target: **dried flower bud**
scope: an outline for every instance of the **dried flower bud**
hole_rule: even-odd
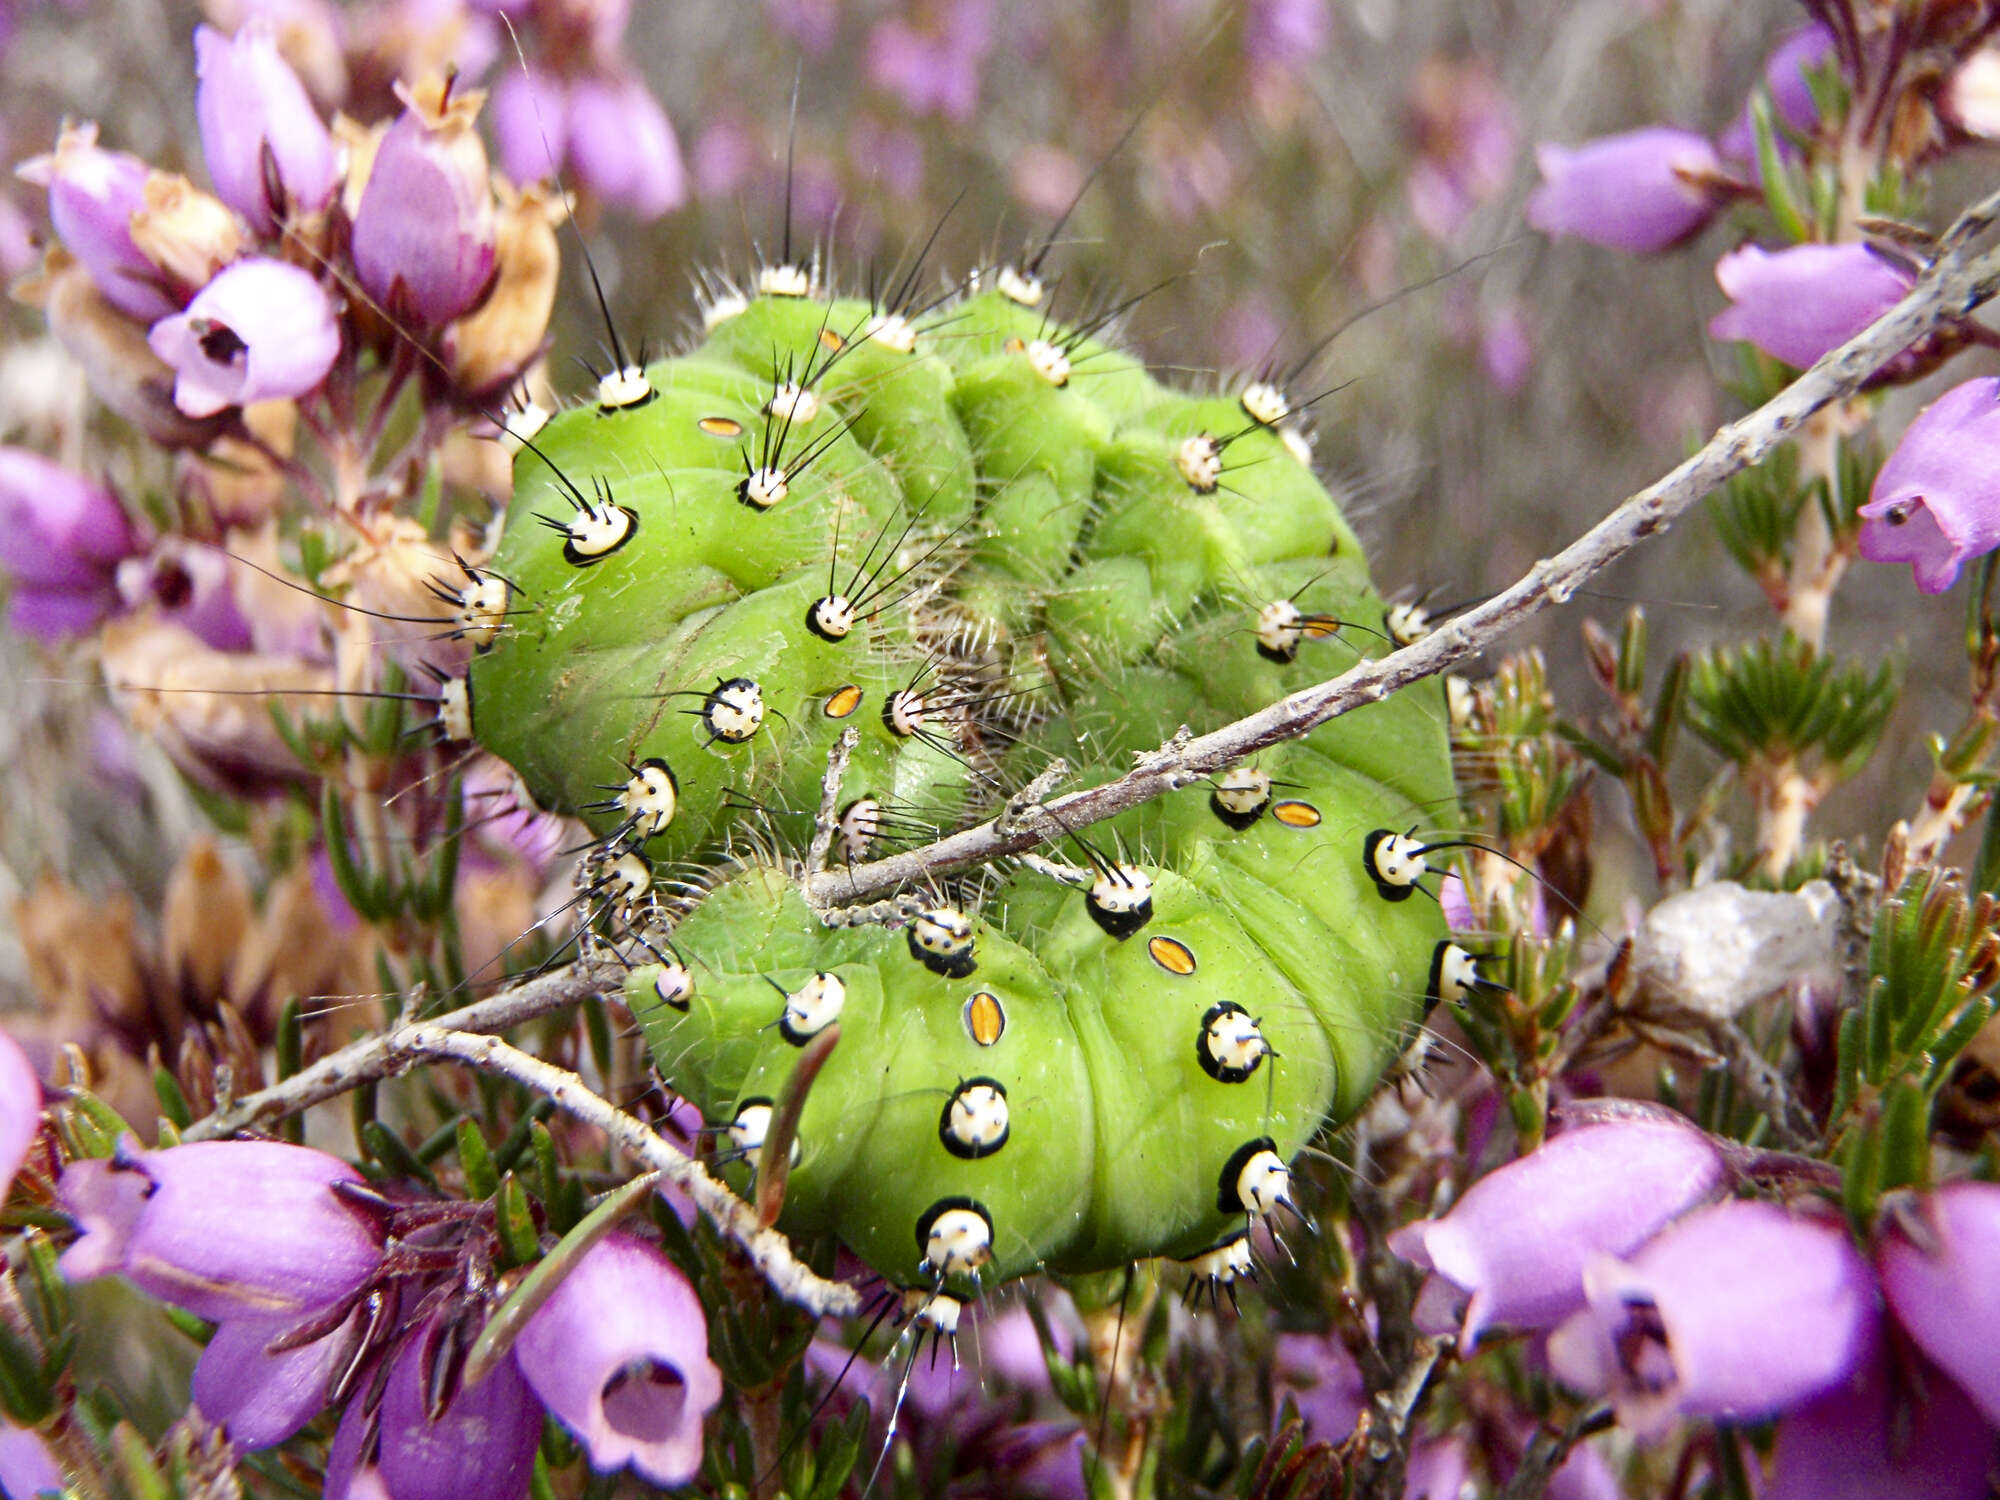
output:
[[[497,234],[497,275],[491,292],[479,309],[449,326],[444,339],[445,356],[460,387],[478,397],[514,382],[543,349],[559,278],[560,252],[556,229],[567,215],[566,205],[536,183],[517,192],[504,184],[496,184],[499,207]]]
[[[330,298],[310,273],[284,262],[266,258],[252,258],[235,263],[208,284],[183,313],[159,321],[148,336],[152,349],[176,369],[175,402],[188,415],[207,416],[231,406],[306,395],[323,381],[340,351],[340,330]]]
[[[409,670],[418,670],[424,663],[446,672],[462,672],[471,647],[462,639],[451,639],[442,620],[445,610],[432,588],[433,583],[449,588],[464,581],[451,554],[429,538],[423,526],[407,517],[386,514],[355,517],[360,543],[323,575],[323,582],[349,603],[382,616],[406,616],[408,620],[365,619],[365,640],[371,651],[385,647]],[[348,614],[347,620],[358,623],[364,618]]]
[[[358,212],[361,200],[371,176],[376,155],[391,123],[385,120],[368,126],[340,112],[333,117],[331,131],[346,162],[346,171],[341,193],[342,209],[350,223]]]
[[[168,881],[161,918],[162,955],[167,973],[203,1014],[229,995],[228,977],[236,953],[254,918],[249,886],[211,838],[202,837],[190,844]]]
[[[220,200],[198,190],[183,176],[154,171],[146,181],[142,207],[131,216],[132,240],[174,287],[178,301],[209,283],[217,273],[242,253],[242,233],[235,218]]]
[[[297,409],[290,400],[272,400],[243,407],[241,415],[244,424],[266,447],[260,447],[233,437],[221,437],[202,452],[181,455],[178,477],[181,496],[194,514],[207,516],[214,530],[260,525],[283,503],[289,480],[271,453],[289,457],[294,449]]]
[[[476,91],[453,96],[449,80],[433,79],[412,89],[397,88],[407,107],[382,139],[354,216],[353,256],[363,287],[396,317],[409,316],[435,328],[471,310],[483,297],[492,277],[495,255],[495,217],[486,155],[475,124],[484,95]]]
[[[163,285],[155,265],[132,239],[132,217],[145,206],[144,190],[151,170],[138,156],[98,148],[96,124],[65,125],[53,152],[22,163],[16,171],[22,179],[47,188],[50,219],[63,244],[87,270],[110,303],[129,316],[151,323],[179,306]]]
[[[313,213],[327,206],[339,185],[339,169],[333,139],[293,70],[279,54],[275,31],[267,21],[252,19],[230,38],[205,25],[197,27],[194,38],[199,82],[195,104],[205,156],[218,196],[247,219],[258,234],[271,235],[295,208]]]
[[[271,719],[274,704],[296,721],[325,716],[330,699],[319,695],[335,686],[329,668],[293,658],[211,650],[188,630],[138,617],[109,621],[101,637],[105,671],[116,702],[137,733],[155,738],[185,773],[202,786],[249,795],[301,778],[303,769]]]
[[[144,330],[105,299],[87,270],[61,247],[51,247],[40,274],[14,290],[27,304],[42,307],[52,336],[81,367],[90,390],[105,405],[163,447],[198,447],[212,438],[223,424],[215,419],[195,419],[180,411],[173,401],[174,371],[152,352]]]

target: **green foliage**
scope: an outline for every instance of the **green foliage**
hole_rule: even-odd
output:
[[[1858,1225],[1868,1223],[1879,1194],[1898,1187],[1928,1185],[1930,1105],[1960,1054],[1996,1011],[1993,987],[2000,978],[2000,902],[1985,892],[1969,900],[1954,876],[1926,868],[1912,873],[1878,911],[1868,953],[1868,985],[1859,1005],[1841,1015],[1830,1137],[1844,1170],[1846,1202]]]
[[[1812,758],[1815,776],[1825,787],[1854,775],[1872,754],[1897,700],[1901,673],[1895,661],[1885,661],[1871,671],[1861,666],[1844,666],[1787,632],[1779,640],[1764,638],[1739,645],[1713,648],[1694,658],[1687,689],[1687,721],[1690,728],[1722,757],[1743,766],[1754,762],[1775,765]]]

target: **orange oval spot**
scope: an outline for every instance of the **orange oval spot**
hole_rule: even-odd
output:
[[[845,348],[845,340],[840,334],[830,328],[822,328],[819,333],[819,340],[824,347],[833,352],[838,352]]]
[[[1023,352],[1026,346],[1024,341],[1018,336],[1011,336],[1003,343],[1003,348],[1006,353],[1015,354]]]
[[[1303,621],[1303,632],[1306,637],[1312,639],[1324,639],[1338,636],[1344,622],[1329,616],[1312,616]]]
[[[1297,800],[1288,800],[1275,803],[1272,809],[1273,818],[1289,827],[1307,829],[1318,826],[1322,821],[1322,812],[1312,804]]]
[[[1185,977],[1193,974],[1197,967],[1195,957],[1191,949],[1180,940],[1169,937],[1157,936],[1149,940],[1148,951],[1153,960],[1169,973]]]
[[[983,1047],[989,1047],[998,1043],[1006,1029],[1006,1015],[999,998],[991,992],[981,991],[972,995],[963,1008],[963,1019],[967,1032],[975,1043]]]
[[[826,716],[833,719],[843,719],[852,715],[860,705],[863,697],[863,690],[859,685],[849,684],[836,689],[824,702],[823,709]]]
[[[744,429],[742,423],[733,418],[722,416],[710,416],[699,419],[698,426],[704,433],[721,438],[733,438],[741,435]]]

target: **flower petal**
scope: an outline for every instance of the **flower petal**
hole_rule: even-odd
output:
[[[296,1322],[295,1318],[228,1320],[219,1325],[197,1363],[192,1377],[191,1398],[208,1420],[223,1426],[237,1450],[252,1451],[274,1446],[294,1434],[323,1407],[329,1377],[347,1345],[339,1330],[297,1349],[270,1355],[265,1348]]]
[[[1462,1336],[1469,1352],[1485,1328],[1498,1324],[1519,1328],[1548,1327],[1584,1304],[1583,1266],[1596,1253],[1625,1254],[1636,1249],[1671,1220],[1718,1191],[1726,1180],[1722,1156],[1700,1131],[1662,1120],[1596,1124],[1557,1135],[1536,1151],[1480,1179],[1445,1217],[1408,1225],[1392,1234],[1389,1247],[1399,1255],[1433,1270],[1470,1295]]]
[[[1989,1494],[1987,1477],[1996,1455],[1995,1435],[1966,1397],[1950,1379],[1917,1357],[1914,1378],[1900,1382],[1880,1351],[1849,1380],[1786,1416],[1778,1427],[1771,1478],[1763,1500],[1981,1500]]]
[[[39,1078],[25,1053],[8,1034],[0,1030],[0,1203],[6,1199],[13,1180],[39,1130],[42,1096]]]
[[[1707,329],[1714,338],[1745,340],[1787,364],[1804,368],[1869,326],[1910,291],[1915,273],[1859,244],[1793,246],[1773,253],[1749,244],[1721,258],[1716,267],[1716,279],[1734,305],[1711,319]]]
[[[120,1271],[149,1293],[211,1320],[290,1315],[332,1303],[360,1288],[380,1265],[381,1228],[344,1204],[330,1189],[333,1182],[361,1180],[354,1168],[324,1153],[282,1142],[201,1142],[112,1161],[78,1161],[66,1168],[57,1188],[59,1205],[80,1222],[85,1234],[62,1258],[63,1273],[75,1280]]]
[[[1924,409],[1912,422],[1878,474],[1868,503],[1861,507],[1860,553],[1870,560],[1913,563],[1918,587],[1928,594],[1950,587],[1964,562],[2000,546],[2000,377],[1984,377],[1962,383]]]
[[[1536,150],[1543,181],[1528,200],[1526,217],[1533,226],[1551,235],[1572,235],[1608,248],[1643,253],[1667,249],[1699,233],[1714,213],[1720,199],[1700,181],[1720,173],[1720,161],[1706,137],[1661,126],[1593,140],[1573,149],[1546,143]]]
[[[1588,1307],[1558,1327],[1548,1342],[1551,1367],[1570,1386],[1612,1396],[1622,1424],[1647,1437],[1663,1432],[1681,1415],[1752,1421],[1793,1408],[1848,1377],[1871,1348],[1879,1318],[1873,1278],[1841,1228],[1764,1203],[1736,1200],[1700,1210],[1658,1236],[1628,1263],[1600,1255],[1583,1272]]]
[[[526,1492],[541,1431],[541,1408],[511,1358],[502,1361],[476,1386],[459,1390],[435,1423],[428,1419],[423,1398],[421,1349],[431,1330],[423,1329],[407,1338],[389,1373],[381,1409],[380,1473],[392,1500],[515,1500]],[[635,1310],[622,1306],[603,1310],[619,1317]]]
[[[1991,1423],[2000,1425],[2000,1248],[2000,1184],[1965,1182],[1944,1186],[1925,1199],[1920,1209],[1934,1243],[1920,1248],[1901,1230],[1892,1228],[1881,1240],[1877,1255],[1884,1292],[1901,1325],[1932,1360],[1957,1380]]]
[[[721,1398],[721,1376],[707,1356],[707,1328],[700,1302],[678,1269],[654,1248],[628,1235],[612,1235],[589,1251],[522,1331],[514,1352],[524,1376],[553,1414],[584,1444],[594,1468],[603,1473],[630,1465],[653,1483],[676,1486],[691,1478],[701,1463],[704,1418]]]

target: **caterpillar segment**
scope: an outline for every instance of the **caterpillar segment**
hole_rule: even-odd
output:
[[[1478,980],[1465,962],[1436,963],[1446,933],[1437,905],[1384,878],[1375,832],[1448,822],[1453,795],[1447,729],[1435,694],[1400,694],[1090,830],[1092,868],[1072,882],[1014,865],[971,873],[903,901],[892,921],[828,925],[801,898],[795,854],[738,855],[745,807],[809,827],[835,738],[854,730],[830,868],[866,861],[921,822],[942,832],[977,820],[1059,754],[1082,785],[1114,776],[1185,726],[1201,733],[1389,647],[1385,633],[1338,625],[1387,618],[1355,533],[1288,437],[1282,392],[1189,396],[1169,390],[1100,334],[1109,313],[1066,325],[1020,281],[925,312],[824,295],[812,278],[715,306],[701,346],[643,367],[646,402],[561,412],[516,457],[516,498],[491,568],[537,602],[469,664],[478,741],[514,765],[541,805],[582,815],[613,851],[713,872],[625,992],[665,1081],[736,1145],[739,1186],[804,1043],[837,1018],[842,1035],[805,1100],[780,1228],[835,1237],[923,1306],[951,1307],[1031,1271],[1098,1272],[1150,1257],[1176,1257],[1211,1296],[1251,1273],[1249,1228],[1293,1209],[1288,1165],[1310,1138],[1357,1112],[1422,1018],[1427,992],[1452,999]],[[1279,600],[1298,616],[1286,651],[1260,651],[1259,615]],[[747,504],[739,489],[776,471],[784,492]],[[590,555],[614,512],[631,516],[616,546]]]

